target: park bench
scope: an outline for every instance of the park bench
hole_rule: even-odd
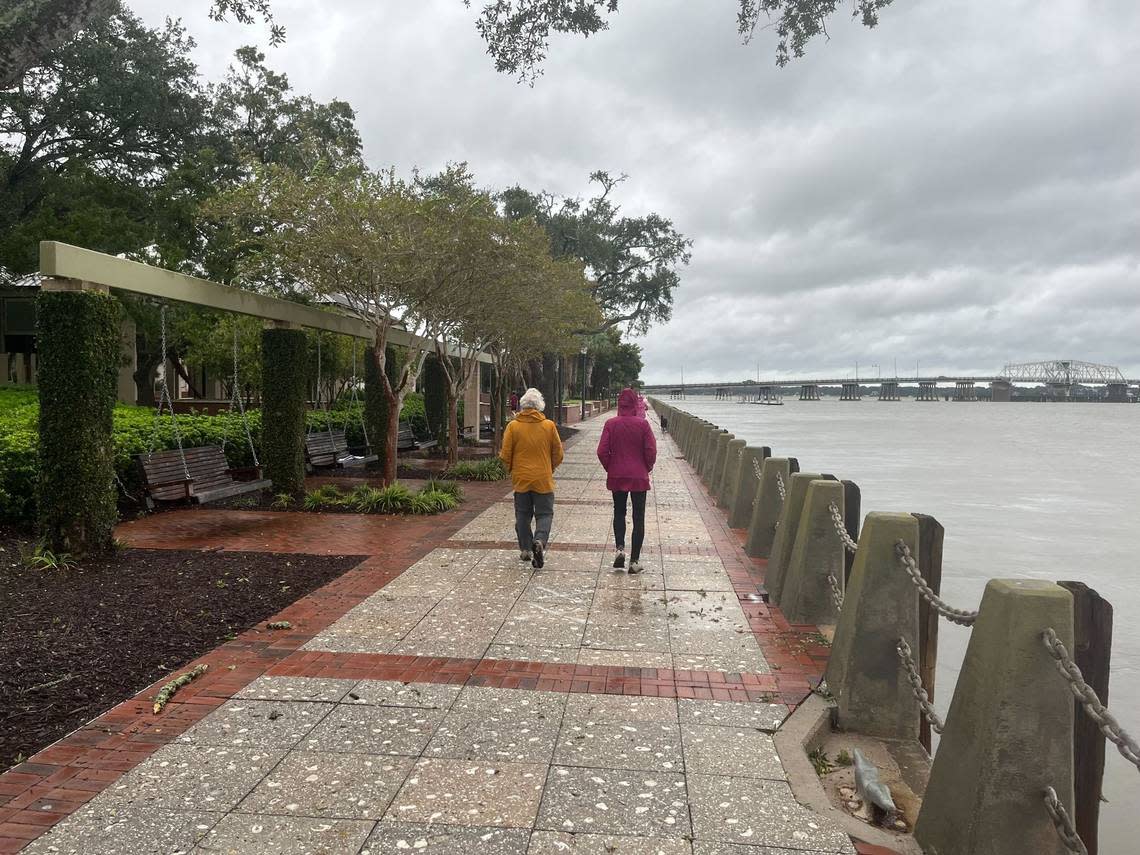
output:
[[[321,431],[308,434],[305,439],[305,449],[306,461],[309,468],[342,468],[366,465],[377,460],[379,456],[368,453],[357,455],[350,450],[345,431],[340,430]]]
[[[397,449],[398,452],[403,452],[417,450],[427,450],[435,447],[439,444],[436,439],[424,440],[417,440],[413,430],[409,423],[401,422],[399,426]]]
[[[220,446],[204,446],[184,449],[181,453],[176,449],[163,450],[138,456],[149,508],[157,502],[171,502],[187,500],[199,503],[208,503],[271,487],[271,480],[260,478],[260,469],[231,469]],[[252,480],[237,480],[233,475],[253,476]]]

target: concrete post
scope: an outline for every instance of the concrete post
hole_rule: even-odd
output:
[[[786,571],[790,561],[809,485],[812,481],[824,477],[818,473],[801,473],[792,473],[791,478],[785,478],[786,497],[780,509],[779,524],[775,531],[765,576],[765,586],[768,592],[770,602],[780,605]]]
[[[1020,855],[1027,852],[1055,855],[1066,853],[1041,800],[1045,787],[1053,787],[1072,817],[1074,699],[1041,642],[1041,631],[1051,626],[1070,652],[1073,648],[1073,610],[1070,592],[1050,582],[1020,579],[988,582],[958,680],[915,830],[915,837],[925,851],[939,855],[982,853],[989,855]]]
[[[839,481],[821,479],[811,481],[808,487],[792,552],[784,576],[780,607],[789,622],[802,624],[835,625],[838,615],[827,576],[833,575],[841,591],[844,587],[845,567],[844,547],[836,531],[829,507],[832,502],[844,513],[844,484]]]
[[[719,438],[727,432],[717,427],[713,427],[707,432],[703,446],[700,453],[698,468],[698,472],[702,481],[707,484],[708,475],[711,470],[713,461],[715,457],[716,449]]]
[[[798,462],[793,458],[768,458],[764,462],[755,506],[752,511],[745,548],[746,553],[753,557],[769,557],[782,505],[779,495],[776,479],[777,472],[787,485],[791,473],[798,470]]]
[[[717,435],[710,459],[706,467],[705,482],[711,496],[715,499],[719,485],[718,476],[722,472],[727,453],[728,444],[734,437],[733,433],[723,432]]]
[[[769,447],[757,447],[747,446],[744,451],[736,477],[736,483],[732,492],[729,526],[733,528],[743,528],[749,525],[753,511],[753,503],[758,491],[760,480],[756,473],[756,467],[762,467],[765,460],[772,455]]]
[[[698,439],[700,439],[705,431],[706,422],[695,417],[689,430],[689,434],[685,439],[685,458],[693,467],[697,466],[697,457]]]
[[[904,638],[913,650],[918,650],[918,592],[908,574],[901,568],[894,546],[900,540],[918,555],[918,521],[913,515],[901,513],[870,513],[866,517],[829,658],[825,679],[837,703],[837,723],[840,728],[868,735],[916,742],[919,734],[919,720],[912,691],[900,667],[896,649],[898,638]]]
[[[716,497],[722,507],[731,508],[731,494],[736,485],[738,473],[746,440],[734,438],[729,442],[723,467],[720,475]]]

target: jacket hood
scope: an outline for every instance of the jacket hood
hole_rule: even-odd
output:
[[[621,416],[632,416],[637,415],[638,395],[634,390],[628,388],[621,391],[618,400],[618,414]]]
[[[545,417],[543,413],[537,410],[531,409],[525,409],[516,415],[515,418],[517,421],[540,422],[545,420]]]

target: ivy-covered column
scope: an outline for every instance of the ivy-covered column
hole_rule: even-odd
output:
[[[114,459],[112,423],[121,353],[120,330],[121,307],[106,289],[75,281],[49,278],[43,282],[37,301],[39,420],[39,474],[37,494],[39,527],[47,549],[80,557],[111,549],[117,512],[114,484]]]
[[[274,491],[299,497],[304,491],[304,445],[305,433],[307,340],[304,330],[281,327],[264,329],[262,338],[262,462],[265,474],[273,483]]]

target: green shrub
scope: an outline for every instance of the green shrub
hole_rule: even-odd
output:
[[[38,462],[38,395],[35,389],[0,388],[0,523],[27,526],[35,521]],[[141,504],[142,484],[136,461],[137,456],[146,452],[153,440],[153,450],[172,449],[177,445],[173,423],[167,413],[159,420],[156,434],[154,412],[150,407],[119,404],[114,407],[112,436],[114,468],[120,491],[132,504]],[[244,426],[239,415],[222,414],[211,416],[190,413],[179,415],[177,421],[183,447],[221,445],[226,439],[225,452],[228,463],[235,468],[252,466],[253,456],[246,439]],[[334,429],[342,429],[347,415],[349,421],[348,440],[353,447],[364,445],[359,416],[362,404],[353,409],[343,405],[332,413]],[[424,425],[422,396],[415,394],[405,400],[403,418],[422,429]],[[262,411],[254,408],[247,411],[250,429],[259,461],[262,456]],[[307,426],[314,430],[328,429],[325,413],[309,411],[306,415]]]
[[[444,472],[444,478],[455,480],[482,481],[498,481],[507,477],[506,467],[499,458],[492,458],[479,461],[460,461]]]
[[[412,508],[412,493],[406,486],[397,482],[376,490],[377,494],[375,498],[376,512],[391,514],[408,513]]]
[[[431,491],[447,493],[455,498],[457,502],[463,501],[463,490],[461,485],[455,481],[445,480],[431,479],[426,484],[423,491],[427,492]]]
[[[413,497],[413,512],[419,514],[434,514],[454,509],[459,504],[455,496],[448,492],[437,490],[425,489]]]
[[[296,499],[292,494],[286,493],[277,493],[274,498],[271,507],[278,510],[287,510],[293,507],[296,503]]]

